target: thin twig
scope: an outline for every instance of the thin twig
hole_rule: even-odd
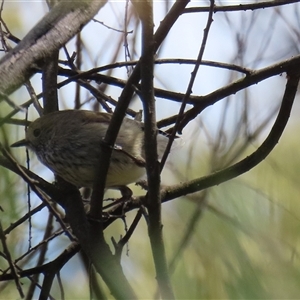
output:
[[[43,109],[38,101],[38,99],[33,87],[30,81],[28,81],[24,84],[27,89],[28,92],[32,100],[32,102],[40,117],[41,116],[43,115]]]
[[[241,11],[262,9],[280,6],[282,5],[286,5],[300,2],[300,0],[274,0],[272,1],[265,1],[249,4],[228,5],[222,6],[216,6],[215,5],[213,13],[220,12],[230,12]],[[191,7],[186,9],[185,8],[184,13],[189,13],[208,12],[210,9],[210,7]]]
[[[21,284],[19,280],[19,276],[11,257],[10,252],[8,248],[6,243],[6,239],[5,235],[3,231],[1,221],[0,224],[0,238],[5,256],[9,264],[12,276],[13,277],[18,291],[21,298],[24,298],[24,295]]]
[[[44,203],[42,203],[35,208],[31,210],[22,217],[17,220],[17,221],[13,223],[8,227],[4,230],[4,234],[8,234],[14,229],[24,222],[36,213],[40,211],[41,210],[46,207],[46,204]]]
[[[161,171],[162,171],[171,149],[173,143],[180,126],[180,121],[184,113],[187,103],[187,101],[192,93],[192,89],[196,78],[196,76],[200,67],[202,59],[205,49],[208,38],[208,36],[211,25],[213,21],[213,11],[215,3],[215,1],[214,0],[210,0],[210,8],[205,29],[204,30],[203,38],[201,44],[197,58],[197,63],[196,63],[193,71],[192,71],[190,80],[185,94],[182,100],[181,106],[178,114],[177,119],[169,138],[168,144],[166,148],[163,156],[161,160]]]
[[[140,209],[139,209],[132,223],[124,236],[124,237],[121,238],[118,243],[115,244],[115,255],[119,261],[120,261],[123,248],[128,242],[137,226],[141,218],[142,214],[142,210]]]

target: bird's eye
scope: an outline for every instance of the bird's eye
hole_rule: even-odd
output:
[[[33,131],[33,135],[36,137],[38,137],[40,135],[41,131],[40,129],[36,129]]]

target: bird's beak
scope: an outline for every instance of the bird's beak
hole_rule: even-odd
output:
[[[11,147],[17,147],[28,146],[28,144],[29,144],[27,140],[23,139],[24,140],[21,140],[17,142],[12,144]]]

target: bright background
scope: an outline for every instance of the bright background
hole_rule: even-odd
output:
[[[247,174],[202,193],[193,194],[163,205],[163,222],[168,261],[172,261],[181,245],[185,244],[172,265],[172,282],[178,299],[294,299],[300,296],[299,239],[300,217],[299,180],[299,102],[297,98],[290,121],[279,144],[266,160]],[[235,161],[244,157],[256,149],[266,136],[272,125],[275,117],[272,113],[280,103],[286,81],[284,73],[238,93],[205,110],[198,118],[183,131],[181,148],[174,151],[167,170],[162,177],[163,184],[172,184],[199,177],[224,166],[231,160]],[[262,68],[299,53],[300,21],[300,3],[255,11],[216,13],[203,59],[237,64],[249,68]],[[128,244],[128,252],[123,255],[124,269],[140,298],[153,299],[155,292],[155,276],[146,225],[143,220]],[[83,52],[83,69],[109,64],[113,61],[123,61],[125,56],[121,33],[112,30],[92,21],[81,33],[86,46]],[[207,17],[206,13],[184,14],[175,25],[159,52],[159,58],[195,58],[199,50]],[[15,176],[1,168],[0,195],[0,204],[4,211],[0,213],[1,222],[4,228],[27,212],[26,185]],[[3,18],[13,34],[21,39],[48,10],[44,2],[25,1],[21,2],[4,2]],[[89,299],[87,275],[77,256],[64,267],[61,275],[67,299]],[[185,93],[193,65],[156,65],[155,74],[155,87]],[[204,95],[239,78],[240,74],[201,65],[193,91],[193,95]],[[110,1],[95,18],[110,27],[123,30],[125,1]],[[28,224],[24,224],[6,238],[15,259],[28,250]],[[45,209],[32,218],[32,247],[41,241],[48,214]],[[157,99],[157,120],[177,113],[179,105],[163,99]],[[61,109],[72,108],[74,104],[75,85],[71,84],[59,90]],[[63,236],[49,243],[48,261],[54,258],[69,244],[67,238]],[[11,143],[24,137],[24,130],[8,124],[0,135]],[[31,169],[49,181],[53,180],[53,175],[32,156]],[[106,233],[108,242],[112,236],[117,240],[124,231],[124,224],[120,221],[109,227]],[[155,23],[157,27],[165,14],[166,1],[155,1]],[[13,284],[3,284],[1,294],[6,299],[19,297]],[[17,104],[21,104],[30,98],[23,87],[11,97]],[[233,154],[247,141],[247,136],[256,131],[263,122],[267,123],[244,150]],[[116,100],[120,94],[121,89],[109,87],[105,92]],[[41,92],[41,74],[31,79],[37,93]],[[14,156],[25,166],[25,150],[14,150]],[[112,76],[127,79],[126,68],[121,68],[113,71]],[[132,59],[138,59],[140,51],[139,40],[132,54]],[[6,115],[11,109],[2,102],[0,116]],[[205,6],[210,1],[191,1],[190,6]],[[200,199],[205,196],[208,206],[202,211],[199,207]],[[135,99],[130,106],[137,110],[142,108],[139,100]],[[244,1],[222,1],[222,5],[245,3]],[[28,119],[32,120],[38,115],[30,108]],[[74,40],[68,44],[69,53],[74,52]],[[139,31],[131,21],[127,30]],[[58,299],[60,294],[58,288],[50,293]],[[32,194],[32,207],[40,202]],[[0,269],[5,269],[5,261],[0,257]],[[128,225],[134,216],[133,211],[127,218]],[[88,97],[88,93],[82,89],[82,98]],[[26,268],[35,267],[32,260],[31,265],[26,262]],[[93,102],[83,107],[90,110]],[[241,124],[242,115],[246,114],[246,120]],[[133,43],[132,35],[128,35],[129,43]],[[18,118],[24,118],[24,113],[18,113]],[[115,50],[121,48],[115,59]],[[60,59],[66,60],[62,51]],[[27,285],[28,281],[24,278],[22,282]]]

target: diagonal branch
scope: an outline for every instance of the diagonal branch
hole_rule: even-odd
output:
[[[1,221],[0,223],[0,240],[2,244],[4,253],[9,264],[12,276],[12,278],[14,278],[15,283],[20,296],[22,299],[24,296],[24,295],[17,271],[14,263],[13,262],[11,255],[6,243],[6,239],[5,235],[3,231]]]
[[[299,73],[290,71],[288,74],[288,78],[284,95],[283,96],[281,107],[275,122],[267,138],[256,151],[236,164],[207,176],[190,181],[171,187],[165,188],[162,192],[162,201],[165,202],[188,194],[197,192],[215,185],[225,182],[242,174],[252,169],[267,157],[277,144],[283,132],[288,121],[296,93],[299,81]],[[295,67],[296,71],[299,68]]]
[[[2,93],[9,94],[15,90],[30,78],[44,62],[45,59],[49,58],[78,32],[91,20],[101,7],[105,6],[106,0],[87,0],[85,1],[78,1],[72,2],[66,1],[62,1],[53,8],[24,38],[15,48],[4,56],[0,61],[0,90]]]
[[[193,119],[196,117],[207,107],[214,104],[220,100],[226,97],[255,84],[276,75],[282,74],[284,72],[288,72],[294,68],[299,67],[300,63],[300,55],[294,57],[280,62],[259,70],[251,72],[251,74],[233,82],[226,86],[216,90],[204,96],[197,97],[198,103],[192,108],[185,113],[181,121],[179,128],[179,132]]]
[[[204,53],[207,41],[210,28],[213,21],[213,11],[215,3],[215,1],[214,0],[210,0],[210,9],[207,20],[206,26],[204,30],[203,38],[201,44],[199,52],[197,57],[197,61],[191,74],[191,77],[185,94],[182,100],[180,109],[177,118],[176,122],[171,133],[167,147],[161,160],[161,171],[166,161],[169,154],[176,135],[178,131],[180,125],[180,121],[184,113],[187,103],[188,99],[190,98],[197,74],[200,67],[201,63]]]

